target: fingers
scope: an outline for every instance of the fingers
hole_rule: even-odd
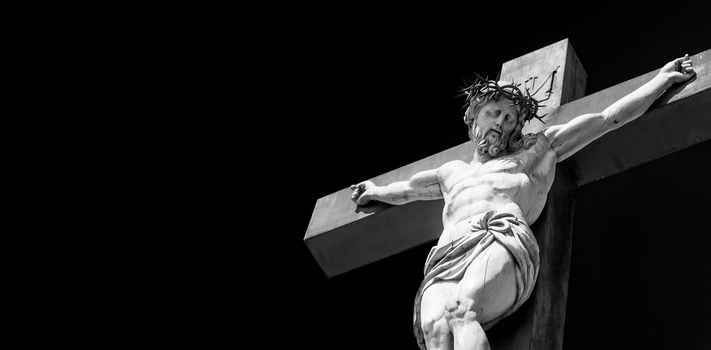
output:
[[[692,65],[692,61],[690,59],[688,54],[687,54],[683,57],[678,58],[673,61],[673,62],[677,71],[680,71],[687,66],[691,66]]]
[[[681,63],[679,71],[682,73],[690,74],[695,71],[694,70],[691,61],[685,61]]]
[[[684,74],[691,75],[695,74],[695,71],[691,60],[688,60],[688,55],[685,56],[686,60],[681,62],[680,69],[679,71]]]
[[[685,54],[685,56],[677,58],[673,61],[676,63],[677,62],[682,62],[691,60],[689,59],[689,54]]]
[[[366,181],[355,185],[351,185],[350,188],[352,191],[351,195],[351,199],[359,205],[363,205],[370,201],[371,194],[369,191],[369,187],[374,186],[371,181]]]
[[[370,196],[369,194],[364,192],[365,193],[354,193],[351,197],[352,200],[358,205],[362,205],[367,204],[370,200]]]
[[[351,194],[351,199],[355,201],[359,204],[358,201],[361,197],[362,195],[365,191],[365,185],[366,184],[363,183],[356,185],[351,185],[350,187],[353,192]]]
[[[692,62],[690,59],[688,54],[684,54],[686,56],[675,59],[672,63],[673,63],[674,71],[678,72],[684,75],[694,75],[695,73]]]

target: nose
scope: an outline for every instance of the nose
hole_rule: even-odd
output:
[[[495,123],[500,126],[503,125],[504,118],[505,114],[504,114],[502,109],[496,109],[493,111],[495,118]]]

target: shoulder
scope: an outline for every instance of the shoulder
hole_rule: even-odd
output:
[[[533,172],[533,175],[539,178],[548,178],[555,170],[555,166],[558,161],[558,156],[555,150],[547,136],[547,128],[536,133],[524,136],[524,146],[529,148],[534,158],[530,168]],[[529,137],[528,146],[526,143],[526,137]]]
[[[545,134],[545,129],[535,133],[531,133],[524,135],[522,139],[523,149],[520,154],[520,159],[527,165],[523,166],[530,171],[536,173],[549,171],[551,166],[554,166],[558,161],[557,155],[554,149]]]
[[[550,138],[551,133],[549,131],[550,127],[542,130],[536,133],[532,134],[528,134],[524,136],[523,140],[525,149],[533,149],[535,153],[539,153],[539,154],[552,152],[555,155],[555,151],[552,145]]]

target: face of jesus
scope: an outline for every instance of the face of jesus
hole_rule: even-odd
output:
[[[474,142],[477,148],[477,152],[482,156],[493,158],[504,154],[507,148],[509,141],[516,130],[518,119],[518,110],[509,99],[502,98],[496,101],[490,101],[480,108],[477,112],[475,122],[471,124],[472,141]]]

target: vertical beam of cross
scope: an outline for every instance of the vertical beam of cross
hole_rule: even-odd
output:
[[[327,276],[331,277],[387,257],[405,250],[437,239],[442,230],[441,215],[443,207],[443,201],[429,201],[415,202],[400,206],[377,203],[359,208],[350,199],[350,188],[345,189],[322,198],[317,201],[305,238],[305,242]],[[502,64],[501,79],[510,79],[539,91],[537,97],[545,96],[545,91],[554,91],[545,107],[538,110],[541,115],[553,111],[559,104],[578,99],[584,93],[587,76],[569,41],[566,39]],[[436,168],[448,161],[458,159],[470,162],[474,151],[471,141],[371,179],[377,184],[381,185],[409,178],[418,171]]]

